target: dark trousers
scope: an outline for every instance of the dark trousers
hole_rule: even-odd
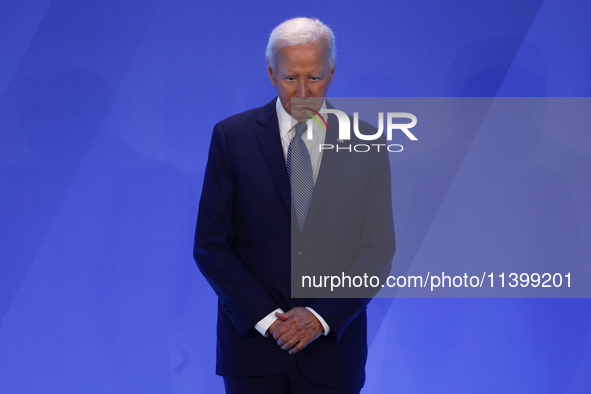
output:
[[[301,372],[296,359],[287,371],[281,374],[272,376],[238,378],[224,377],[224,383],[227,394],[359,394],[360,389],[350,390],[331,387],[310,382]]]

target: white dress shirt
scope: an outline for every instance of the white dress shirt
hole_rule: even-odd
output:
[[[309,128],[312,127],[312,139],[308,138],[309,133],[306,131],[302,137],[308,149],[310,156],[313,173],[313,177],[314,185],[316,182],[322,157],[322,153],[319,148],[324,143],[326,131],[323,127],[319,126],[315,120],[312,119],[307,122]],[[276,110],[278,119],[280,136],[285,159],[287,160],[287,156],[290,142],[295,136],[295,131],[294,127],[297,122],[291,115],[286,112],[278,97],[276,103]],[[284,313],[281,308],[277,308],[257,323],[255,327],[262,335],[268,336],[268,329],[276,319],[275,312]],[[328,335],[330,328],[324,319],[315,311],[309,307],[305,307],[316,316],[321,323],[324,330],[324,335]],[[325,102],[323,102],[322,109],[326,108]]]

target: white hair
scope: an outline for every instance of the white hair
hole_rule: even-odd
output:
[[[266,56],[272,68],[274,68],[275,56],[280,49],[290,46],[302,45],[314,42],[326,44],[329,68],[333,67],[335,62],[336,56],[335,37],[331,29],[323,23],[317,19],[299,17],[288,20],[277,26],[271,33],[266,50]]]

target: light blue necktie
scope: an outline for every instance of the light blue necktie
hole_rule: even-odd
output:
[[[299,122],[295,126],[296,135],[291,141],[288,149],[287,160],[287,165],[291,186],[291,195],[300,234],[302,232],[314,190],[313,174],[310,156],[302,136],[307,129],[306,123]]]

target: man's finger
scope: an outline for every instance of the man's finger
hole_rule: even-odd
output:
[[[290,341],[294,339],[298,339],[298,332],[290,329],[291,330],[286,331],[283,335],[278,336],[277,341],[278,346],[282,346]]]
[[[282,350],[288,350],[290,354],[294,354],[302,350],[310,344],[314,340],[318,337],[313,335],[312,335],[308,334],[295,337],[288,341],[285,345],[281,346]]]
[[[285,342],[281,345],[281,349],[286,351],[291,349],[304,339],[299,334],[298,336],[294,336],[289,339],[288,341],[283,341]]]
[[[278,329],[275,331],[270,331],[276,340],[280,338],[283,334],[291,329],[295,325],[294,319],[296,310],[295,308],[283,313],[276,312],[275,314],[279,322],[281,322]]]
[[[308,330],[299,331],[291,330],[279,338],[277,342],[280,347],[284,350],[289,350],[293,348],[300,343],[298,350],[296,352],[302,349],[314,340],[320,336],[315,330],[308,329]]]
[[[290,354],[295,354],[308,346],[308,344],[312,342],[312,340],[307,340],[309,341],[300,341],[295,347],[291,348],[288,352]]]
[[[299,335],[301,336],[304,330],[304,328],[300,322],[292,317],[286,321],[282,323],[280,327],[276,330],[276,334],[274,337],[278,342],[280,346],[288,341],[295,336]]]
[[[292,328],[290,324],[286,322],[283,322],[279,324],[279,325],[272,333],[273,336],[275,340],[278,340],[291,330],[291,328]]]
[[[283,322],[279,328],[273,332],[274,339],[278,340],[278,344],[281,346],[295,336],[302,338],[305,336],[312,337],[316,337],[322,333],[322,327],[316,318],[312,314],[312,320],[304,311],[304,314],[299,313],[295,313],[287,320]]]
[[[294,309],[293,309],[284,313],[276,312],[275,315],[279,320],[284,321],[288,320],[293,314],[294,313]]]

